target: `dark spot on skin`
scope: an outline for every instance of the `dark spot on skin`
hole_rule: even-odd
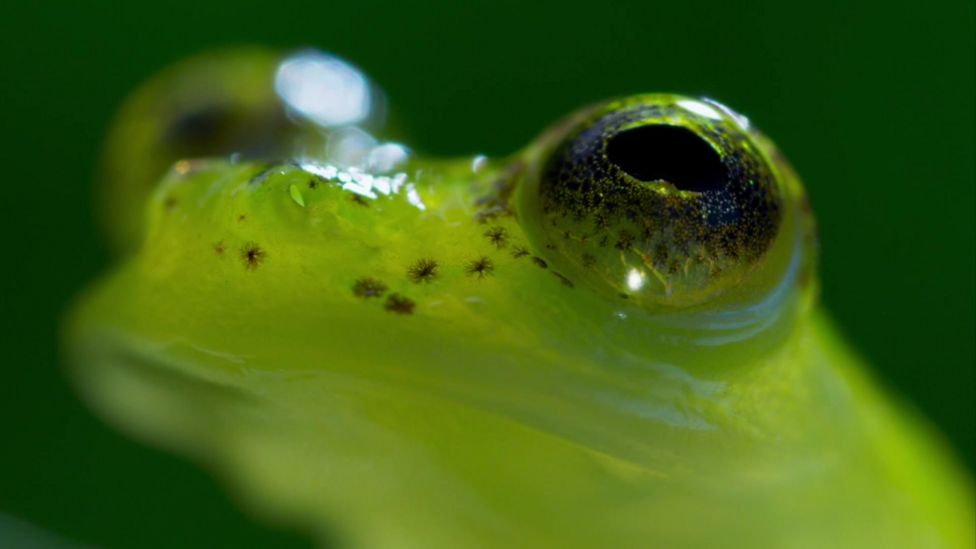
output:
[[[508,235],[506,228],[499,226],[495,226],[488,229],[483,235],[498,249],[504,248],[507,244]]]
[[[408,276],[412,282],[416,283],[429,282],[436,278],[439,273],[439,265],[436,260],[429,258],[422,258],[412,265],[408,270]]]
[[[263,262],[266,258],[267,254],[256,242],[247,242],[241,249],[241,258],[247,270],[256,270]]]
[[[517,259],[525,256],[529,255],[528,249],[521,245],[513,247],[512,252],[512,257]]]
[[[546,261],[541,258],[536,256],[532,256],[532,261],[538,266],[544,269],[548,268],[548,265]]]
[[[216,255],[223,256],[226,250],[223,239],[213,244],[213,249]]]
[[[242,213],[238,215],[237,220],[238,222],[242,222],[246,220],[247,219],[247,215]]]
[[[316,189],[318,185],[318,181],[314,178],[309,180],[307,185],[310,190],[314,190]]]
[[[597,261],[596,257],[592,254],[588,253],[583,253],[581,259],[582,266],[587,268],[591,267],[595,265]]]
[[[351,201],[355,203],[360,206],[368,208],[370,206],[369,202],[362,196],[354,193],[351,196]]]
[[[483,256],[466,263],[465,272],[470,276],[476,276],[480,279],[482,279],[493,274],[494,270],[494,265],[490,258]]]
[[[387,299],[384,305],[385,310],[393,313],[405,315],[412,314],[415,307],[415,302],[408,298],[396,293],[392,293]]]
[[[374,297],[380,297],[385,293],[387,288],[385,284],[378,280],[370,277],[356,279],[352,289],[355,296],[366,299]]]
[[[573,289],[574,285],[572,281],[560,273],[554,271],[550,271],[558,278],[563,285]]]

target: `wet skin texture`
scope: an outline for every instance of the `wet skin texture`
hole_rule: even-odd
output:
[[[438,160],[410,154],[388,165],[334,151],[343,128],[315,126],[289,116],[269,85],[279,58],[271,52],[245,50],[205,56],[166,72],[136,93],[123,110],[109,139],[102,196],[108,236],[120,253],[113,269],[83,295],[70,317],[67,342],[77,386],[99,412],[136,436],[195,457],[227,478],[248,508],[351,546],[768,547],[969,547],[973,542],[971,483],[925,424],[885,398],[817,304],[815,225],[800,182],[775,147],[743,118],[715,102],[662,93],[606,101],[569,115],[510,158]],[[365,152],[377,152],[384,143],[373,139]],[[368,119],[359,125],[375,132],[379,123]]]

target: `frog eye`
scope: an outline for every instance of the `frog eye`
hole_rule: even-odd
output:
[[[760,141],[743,118],[716,103],[673,96],[639,96],[598,107],[580,117],[552,146],[539,168],[531,202],[545,243],[575,275],[615,294],[644,304],[683,306],[704,302],[743,282],[760,263],[776,237],[782,217],[780,185]]]
[[[231,156],[265,160],[324,153],[329,129],[354,122],[368,128],[380,124],[381,96],[354,68],[323,52],[305,51],[290,55],[262,48],[246,47],[208,52],[181,62],[160,72],[132,94],[118,114],[109,133],[101,168],[101,216],[116,250],[129,250],[139,243],[144,202],[162,175],[181,159]],[[358,100],[344,103],[352,84],[360,85]],[[364,98],[362,88],[366,86],[371,94]]]

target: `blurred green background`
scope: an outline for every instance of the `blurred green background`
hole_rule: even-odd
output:
[[[804,178],[820,220],[824,298],[846,332],[875,366],[879,377],[938,425],[972,468],[976,460],[976,374],[974,278],[974,102],[974,3],[970,0],[917,3],[673,2],[375,2],[257,3],[171,0],[165,3],[4,2],[0,9],[0,113],[4,174],[2,288],[4,351],[0,398],[0,531],[12,516],[76,542],[108,547],[245,546],[307,547],[301,536],[249,521],[215,480],[189,463],[126,439],[99,422],[80,404],[62,378],[58,353],[58,321],[70,298],[106,266],[107,257],[93,221],[90,192],[93,164],[109,117],[128,91],[162,66],[211,46],[246,43],[323,47],[359,65],[386,89],[417,150],[446,155],[511,152],[560,115],[596,99],[643,91],[674,91],[712,96],[742,111],[776,140]]]

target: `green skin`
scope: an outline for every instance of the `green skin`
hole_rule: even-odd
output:
[[[222,475],[251,510],[328,539],[366,547],[973,547],[973,485],[929,427],[880,393],[866,366],[837,334],[817,301],[814,227],[800,183],[770,142],[725,110],[717,122],[747,136],[739,144],[768,170],[776,204],[775,235],[754,255],[728,249],[669,272],[638,249],[601,248],[581,236],[587,221],[554,214],[539,197],[554,152],[601,116],[637,106],[672,106],[688,99],[656,94],[602,104],[575,113],[506,160],[432,160],[414,156],[385,176],[406,175],[400,190],[370,198],[352,193],[323,157],[307,163],[215,159],[180,162],[156,185],[153,170],[180,157],[160,137],[167,116],[144,106],[171,96],[189,67],[261,58],[264,69],[239,82],[261,83],[277,58],[257,49],[207,56],[168,72],[137,93],[121,114],[109,141],[103,203],[119,261],[78,303],[68,321],[67,345],[77,386],[97,411],[133,435],[196,458]],[[651,197],[701,198],[664,181],[639,186]],[[668,120],[641,120],[695,128],[701,117],[688,111]],[[671,258],[688,251],[691,231],[670,236]],[[247,114],[275,98],[268,94],[238,110]],[[321,140],[322,133],[298,128],[294,134]],[[276,146],[294,141],[268,137]]]

